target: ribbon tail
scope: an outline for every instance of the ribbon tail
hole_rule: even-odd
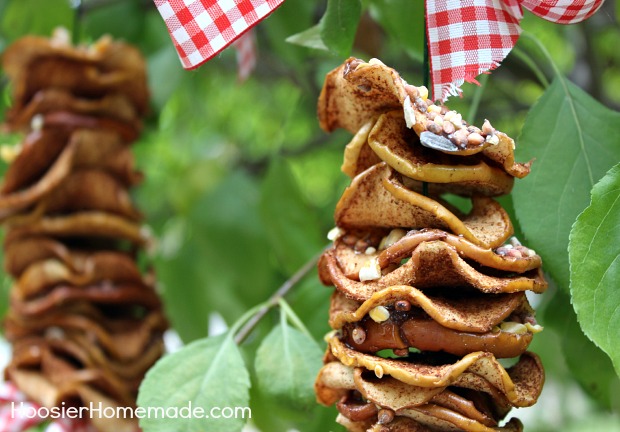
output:
[[[580,22],[588,18],[596,12],[602,5],[605,0],[546,0],[540,1],[526,0],[522,0],[522,6],[545,20],[561,24],[571,24]]]
[[[508,54],[514,46],[521,32],[519,24],[522,17],[522,13],[518,0],[448,0],[444,2],[426,1],[426,15],[429,58],[431,67],[432,99],[444,101],[450,96],[462,95],[461,87],[464,82],[477,83],[476,76],[494,70]]]

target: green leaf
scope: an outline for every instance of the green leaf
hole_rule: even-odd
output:
[[[562,289],[569,290],[568,241],[570,230],[577,217],[588,204],[591,188],[620,157],[620,114],[604,107],[576,86],[562,78],[556,78],[537,103],[528,114],[517,148],[517,160],[536,159],[531,172],[525,179],[517,181],[513,193],[517,217],[528,238],[528,246],[533,248],[543,257],[545,270],[550,273]]]
[[[591,342],[584,334],[579,325],[568,294],[558,290],[542,312],[542,322],[546,327],[550,327],[557,332],[560,338],[565,361],[573,377],[582,387],[588,393],[600,404],[607,409],[620,410],[620,398],[620,380],[616,374],[613,365],[608,356]]]
[[[321,38],[329,50],[340,57],[347,57],[351,51],[361,14],[361,5],[359,0],[328,0],[327,9],[320,22],[320,34]]]
[[[618,343],[620,339],[620,292],[617,288],[620,280],[620,164],[618,164],[593,188],[591,204],[578,218],[571,231],[569,249],[572,302],[584,333],[598,346],[610,356],[617,372],[620,376],[620,347]]]
[[[424,53],[424,20],[425,18],[423,1],[402,0],[373,0],[371,3],[371,10],[373,18],[378,21],[395,43],[402,44],[408,54],[414,59],[422,62]]]
[[[246,409],[245,418],[224,418],[224,407],[247,407],[249,403],[249,390],[250,384],[249,375],[239,350],[229,333],[217,337],[198,340],[186,346],[179,351],[164,357],[148,372],[140,388],[137,405],[146,409],[158,407],[168,408],[175,407],[179,410],[178,418],[143,418],[139,423],[145,432],[201,432],[207,430],[211,432],[229,432],[240,431],[250,416]],[[188,418],[182,418],[183,408],[191,405],[192,409],[203,409],[209,418],[192,415]],[[214,407],[218,411],[211,412]]]
[[[275,158],[270,165],[267,175],[263,182],[260,203],[260,213],[272,249],[289,274],[293,273],[319,251],[323,245],[327,243],[321,229],[318,219],[303,197],[289,166],[283,159]]]
[[[321,26],[322,25],[318,24],[312,27],[311,27],[306,30],[296,34],[290,36],[286,38],[286,42],[310,48],[321,50],[328,51],[329,49],[321,37]]]
[[[289,405],[301,408],[311,407],[316,403],[313,385],[317,374],[322,364],[322,352],[315,341],[305,334],[283,322],[276,326],[263,341],[256,353],[255,366],[261,391]]]

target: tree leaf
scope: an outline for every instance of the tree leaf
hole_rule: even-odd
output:
[[[329,49],[325,44],[321,36],[321,28],[320,23],[314,26],[309,28],[308,29],[290,36],[286,38],[286,42],[310,48],[321,50],[328,51]]]
[[[347,57],[351,51],[361,14],[361,5],[359,0],[328,0],[326,11],[320,22],[320,34],[321,38],[329,50],[340,57]]]
[[[604,107],[576,86],[563,78],[556,79],[528,114],[517,149],[517,159],[522,160],[536,159],[531,172],[525,179],[517,181],[513,193],[517,217],[528,238],[528,246],[533,248],[544,258],[544,267],[558,283],[561,289],[569,290],[568,240],[571,227],[577,217],[588,204],[591,188],[620,157],[620,114]]]
[[[140,388],[137,404],[145,409],[159,407],[176,407],[179,411],[179,418],[142,418],[139,424],[145,432],[201,432],[205,430],[212,432],[229,432],[240,431],[250,416],[245,411],[245,418],[224,418],[224,407],[247,407],[249,403],[249,390],[250,384],[249,375],[239,350],[229,333],[217,337],[198,340],[186,346],[179,351],[164,357],[148,372]],[[181,419],[182,409],[191,405],[192,409],[201,407],[209,417],[192,416]],[[212,407],[220,410],[211,413]]]
[[[300,331],[285,323],[276,325],[263,341],[256,353],[255,366],[260,388],[262,392],[295,407],[311,407],[316,403],[313,385],[317,374],[322,364],[322,352],[315,341]]]
[[[617,164],[592,190],[591,205],[579,216],[571,231],[569,247],[572,303],[584,333],[598,346],[610,356],[617,372],[620,375],[620,308],[620,292],[617,288],[620,280],[620,164]]]
[[[321,229],[318,219],[303,197],[288,165],[283,159],[275,158],[270,165],[268,172],[263,182],[259,207],[263,223],[272,249],[289,274],[293,273],[315,254],[327,243]]]
[[[589,340],[584,334],[580,327],[567,293],[557,290],[549,303],[542,312],[542,323],[556,331],[560,337],[564,359],[573,377],[582,387],[591,396],[601,405],[607,409],[620,410],[620,380],[616,374],[613,365],[608,356]]]

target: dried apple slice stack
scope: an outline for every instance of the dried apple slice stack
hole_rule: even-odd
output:
[[[335,208],[336,228],[329,234],[334,245],[323,254],[319,262],[319,276],[324,284],[336,287],[331,300],[329,347],[315,385],[319,403],[338,406],[338,421],[351,431],[522,431],[519,419],[504,420],[511,409],[535,404],[544,383],[544,372],[538,356],[526,351],[535,333],[541,331],[525,292],[543,293],[547,287],[538,255],[514,239],[510,217],[493,197],[509,193],[515,179],[527,175],[531,165],[514,162],[514,141],[485,122],[481,129],[467,124],[458,113],[428,101],[426,88],[408,85],[397,72],[374,59],[368,63],[352,58],[328,74],[319,100],[319,121],[326,132],[342,126],[355,136],[346,147],[342,170],[353,179]],[[471,200],[470,211],[464,212],[450,203],[448,193]]]
[[[149,241],[141,225],[142,216],[132,201],[130,189],[141,181],[141,174],[135,170],[131,144],[139,135],[148,106],[145,64],[137,49],[105,37],[89,46],[72,46],[65,32],[59,31],[51,38],[25,37],[8,47],[3,58],[3,66],[11,81],[13,104],[6,117],[6,128],[27,134],[15,152],[3,152],[13,157],[0,188],[0,218],[6,230],[4,247],[5,269],[15,280],[10,295],[10,308],[4,324],[6,336],[13,346],[13,357],[5,372],[6,377],[35,402],[47,407],[78,406],[102,408],[134,407],[140,382],[148,369],[164,352],[162,336],[167,324],[151,273],[138,265],[138,255]],[[101,431],[136,431],[137,419],[93,415],[92,424]]]

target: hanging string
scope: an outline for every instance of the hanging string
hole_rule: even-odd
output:
[[[430,67],[428,45],[427,27],[426,16],[426,3],[425,1],[424,12],[424,27],[423,50],[423,64],[422,66],[423,84],[426,88],[430,90]],[[428,182],[424,181],[422,183],[422,192],[424,196],[429,196],[429,191]]]

